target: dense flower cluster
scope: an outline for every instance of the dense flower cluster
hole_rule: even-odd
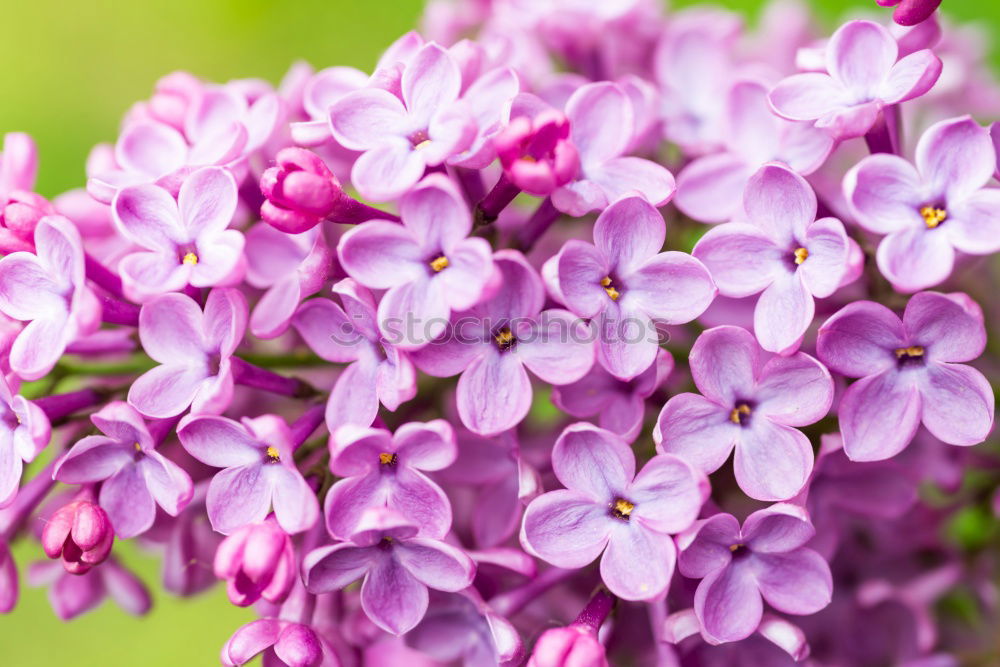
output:
[[[111,597],[132,614],[151,608],[147,588],[115,556],[115,540],[133,538],[163,554],[163,586],[178,595],[195,595],[223,579],[231,603],[255,607],[261,617],[220,640],[222,663],[329,667],[361,665],[591,667],[606,665],[954,665],[960,654],[990,665],[1000,660],[988,631],[998,620],[997,562],[1000,460],[990,438],[1000,357],[986,325],[1000,322],[996,254],[1000,250],[999,123],[988,129],[972,118],[1000,118],[1000,96],[965,28],[942,27],[935,0],[885,0],[899,25],[850,19],[825,39],[796,2],[774,2],[754,32],[722,9],[664,12],[656,0],[433,0],[422,27],[392,44],[371,71],[296,64],[277,89],[258,79],[214,83],[171,73],[126,114],[117,142],[92,150],[85,187],[49,200],[32,191],[37,157],[30,137],[6,134],[0,167],[0,612],[15,608],[20,582],[8,544],[34,538],[49,559],[29,566],[28,584],[47,586],[55,613],[69,620]]]

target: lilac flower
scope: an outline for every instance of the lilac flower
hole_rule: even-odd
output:
[[[343,307],[327,299],[311,299],[300,306],[293,319],[293,324],[306,343],[323,359],[333,362],[350,362],[340,374],[327,400],[326,424],[331,433],[344,424],[368,426],[375,421],[380,403],[392,412],[416,395],[416,373],[408,354],[389,341],[380,333],[376,320],[376,307],[372,293],[348,277],[334,285],[333,292],[339,296]]]
[[[362,285],[374,289],[389,289],[379,304],[378,327],[395,345],[405,349],[420,348],[441,334],[451,311],[468,309],[480,301],[488,292],[493,272],[490,244],[483,238],[468,238],[473,222],[466,205],[450,181],[441,175],[433,174],[409,191],[400,201],[401,225],[385,221],[372,221],[357,226],[343,235],[338,246],[338,254],[344,270]]]
[[[535,195],[544,196],[573,179],[579,171],[579,158],[576,148],[570,140],[570,124],[566,116],[529,93],[522,93],[513,99],[510,122],[495,138],[493,142],[506,177],[521,190]]]
[[[525,367],[545,382],[553,384],[568,384],[581,378],[593,365],[592,337],[585,324],[568,312],[557,309],[542,311],[545,297],[541,279],[520,253],[512,250],[501,250],[494,255],[494,264],[501,277],[502,288],[496,295],[466,312],[453,315],[454,327],[444,337],[414,353],[414,361],[421,370],[433,376],[446,377],[461,373],[457,388],[458,413],[465,426],[479,435],[493,435],[514,427],[527,415],[532,399],[531,385]]]
[[[960,362],[972,361],[984,351],[986,340],[982,311],[966,294],[923,292],[910,298],[901,320],[885,306],[865,300],[847,305],[824,323],[820,329],[817,345],[819,357],[833,370],[849,377],[862,378],[848,387],[838,408],[845,453],[855,462],[888,459],[907,447],[921,423],[938,439],[953,445],[972,445],[983,441],[993,427],[994,397],[988,381],[979,371]]]
[[[645,417],[645,402],[666,380],[674,369],[674,360],[668,351],[661,349],[657,351],[656,360],[648,369],[630,381],[623,381],[616,378],[599,365],[595,365],[588,374],[576,382],[569,385],[554,387],[552,391],[552,401],[557,407],[573,417],[580,419],[599,416],[598,423],[600,427],[618,434],[627,442],[633,442],[639,434]]]
[[[593,210],[602,210],[625,194],[637,191],[654,206],[663,206],[673,197],[675,186],[673,175],[665,168],[656,163],[637,157],[623,157],[631,142],[633,134],[634,110],[627,94],[619,85],[607,81],[581,86],[566,102],[566,115],[570,122],[570,139],[578,151],[580,163],[580,173],[575,180],[552,192],[552,203],[559,210],[570,215],[581,216]]]
[[[136,379],[129,390],[128,402],[148,417],[163,418],[179,415],[190,406],[195,414],[222,412],[227,408],[232,396],[234,382],[230,358],[242,339],[246,328],[247,310],[245,298],[236,289],[216,289],[209,293],[203,313],[195,301],[181,294],[162,295],[142,307],[139,319],[139,337],[145,353],[162,364]]]
[[[751,635],[761,623],[763,607],[761,597],[780,612],[798,615],[813,614],[829,604],[832,593],[832,580],[829,566],[819,554],[804,546],[815,533],[804,510],[795,505],[781,503],[753,513],[744,521],[742,529],[733,515],[719,514],[697,522],[676,540],[680,551],[678,566],[683,576],[701,579],[696,592],[694,609],[704,635],[715,643],[737,641]]]
[[[407,63],[400,81],[400,98],[385,89],[370,87],[347,94],[335,103],[328,113],[333,136],[343,147],[364,152],[353,165],[351,182],[365,198],[377,201],[393,200],[411,189],[423,175],[427,166],[435,166],[469,148],[476,137],[477,129],[469,108],[458,100],[461,89],[461,71],[452,57],[437,44],[430,43],[421,48]]]
[[[223,132],[214,134],[191,146],[182,134],[170,126],[150,120],[144,120],[128,125],[119,137],[110,163],[88,163],[87,192],[100,203],[111,204],[121,189],[131,186],[154,184],[176,194],[181,184],[190,173],[202,166],[220,165],[225,166],[238,159],[246,145],[247,137],[246,128],[237,124],[228,125]]]
[[[740,211],[740,200],[732,195],[744,190],[753,173],[767,162],[776,161],[787,165],[799,174],[806,175],[813,173],[823,164],[833,148],[834,142],[829,133],[814,127],[811,123],[789,122],[773,114],[767,102],[767,88],[758,80],[741,80],[732,85],[725,101],[724,150],[695,159],[678,174],[675,204],[686,215],[702,222],[713,223],[736,219]]]
[[[598,218],[593,231],[594,245],[574,240],[568,241],[559,253],[548,262],[543,271],[553,297],[562,302],[575,314],[584,318],[592,318],[599,335],[597,358],[605,369],[622,380],[630,380],[649,368],[655,360],[658,344],[654,322],[677,324],[689,322],[704,312],[717,292],[708,270],[696,259],[679,251],[661,252],[665,236],[665,224],[659,212],[641,196],[627,196],[607,207]]]
[[[334,484],[326,497],[325,510],[327,530],[336,538],[347,539],[352,535],[366,508],[387,507],[418,528],[421,535],[440,539],[446,535],[451,526],[452,515],[448,496],[424,473],[446,468],[454,462],[457,452],[454,432],[448,422],[438,419],[425,424],[413,422],[402,425],[394,435],[383,429],[344,426],[333,432],[330,467],[333,474],[343,478]]]
[[[793,75],[780,82],[771,92],[769,98],[773,108],[781,117],[796,121],[816,121],[817,127],[828,129],[838,140],[863,136],[874,126],[883,108],[913,99],[926,93],[936,82],[942,71],[941,60],[927,48],[899,59],[897,42],[884,27],[871,21],[855,20],[844,24],[833,34],[826,47],[826,72],[811,72]]]
[[[112,598],[122,609],[134,616],[143,616],[148,612],[152,604],[149,592],[139,578],[121,565],[113,557],[100,566],[81,574],[67,573],[59,563],[43,562],[30,564],[28,571],[28,583],[33,586],[49,585],[48,597],[56,616],[63,621],[68,621],[97,607],[108,597]]]
[[[184,133],[193,145],[198,146],[227,139],[235,133],[233,128],[242,128],[247,139],[239,155],[246,157],[260,150],[284,122],[286,113],[281,98],[266,84],[258,91],[241,90],[241,82],[232,82],[223,86],[207,86],[204,92],[195,99],[185,118]]]
[[[101,507],[88,499],[84,498],[69,503],[61,507],[49,517],[43,530],[41,540],[44,551],[49,558],[60,559],[66,571],[72,574],[82,574],[104,561],[110,554],[114,537],[114,532],[110,518]]]
[[[207,517],[205,501],[210,480],[206,479],[195,484],[193,499],[179,516],[159,527],[155,525],[144,537],[160,543],[163,549],[162,581],[164,589],[178,596],[192,596],[213,586],[217,583],[213,570],[213,561],[222,536],[213,530]]]
[[[297,573],[295,551],[288,535],[271,514],[261,523],[247,524],[223,540],[216,551],[214,561],[214,571],[217,577],[226,580],[228,600],[238,606],[249,606],[262,598],[273,603],[281,603],[291,591]]]
[[[278,337],[286,331],[302,299],[319,291],[327,279],[334,254],[318,229],[295,234],[285,234],[268,224],[260,223],[250,229],[246,237],[247,283],[254,287],[266,290],[254,308],[249,321],[251,332],[259,338],[269,339]]]
[[[177,291],[190,284],[196,287],[209,287],[237,282],[242,277],[244,237],[240,231],[227,229],[237,208],[237,184],[231,173],[219,167],[206,167],[194,172],[182,182],[176,203],[168,191],[158,186],[149,184],[126,187],[117,193],[112,205],[115,223],[121,234],[144,249],[124,257],[119,267],[126,294],[133,300],[144,301],[163,293]]]
[[[309,625],[275,618],[261,618],[246,624],[236,631],[224,645],[221,655],[221,663],[227,667],[237,667],[251,662],[256,655],[263,653],[266,665],[287,665],[295,667],[337,667],[341,665],[332,646]]]
[[[649,600],[661,595],[667,588],[673,573],[676,551],[670,535],[683,531],[694,521],[709,492],[708,482],[701,473],[677,457],[665,454],[656,456],[636,475],[633,451],[617,435],[586,423],[577,423],[566,428],[557,440],[552,453],[552,466],[557,479],[567,488],[549,492],[538,497],[526,508],[520,542],[529,552],[560,568],[582,568],[602,554],[600,569],[602,579],[613,594],[626,600]]]
[[[848,272],[852,245],[841,222],[833,217],[816,220],[817,202],[814,192],[801,176],[779,163],[764,166],[750,178],[742,197],[746,221],[727,223],[712,229],[699,240],[691,254],[707,266],[723,296],[739,298],[761,293],[754,310],[754,331],[764,350],[784,354],[796,351],[815,313],[814,298],[827,298],[840,286]]]
[[[878,154],[865,158],[848,173],[844,181],[845,194],[859,224],[870,231],[886,235],[879,244],[877,255],[879,269],[898,291],[913,292],[942,283],[952,272],[957,252],[980,256],[1000,251],[1000,189],[985,187],[996,171],[996,155],[988,132],[968,116],[937,122],[923,134],[917,146],[915,166],[895,155]]]
[[[304,581],[312,593],[325,593],[340,589],[362,577],[361,605],[369,619],[380,628],[394,635],[405,634],[420,622],[428,607],[428,588],[451,592],[462,590],[471,584],[475,571],[474,562],[459,549],[443,542],[419,536],[417,527],[389,509],[369,509],[363,515],[349,541],[319,548],[307,554],[303,562]]]
[[[786,357],[767,355],[745,328],[721,326],[705,331],[696,341],[689,356],[691,375],[701,394],[683,393],[673,397],[663,407],[653,434],[658,450],[679,456],[707,474],[721,468],[735,447],[734,469],[737,482],[746,495],[759,500],[785,500],[796,495],[807,481],[813,465],[813,450],[808,438],[794,427],[812,424],[827,414],[833,400],[834,384],[826,367],[802,352]]]
[[[523,645],[520,635],[511,623],[480,598],[473,587],[457,593],[430,591],[430,603],[426,614],[419,624],[406,634],[405,640],[407,644],[436,660],[447,663],[460,659],[464,666],[517,664],[523,656]]]
[[[95,331],[100,325],[101,307],[95,295],[86,284],[84,268],[84,253],[79,233],[69,220],[61,216],[47,216],[40,221],[34,232],[35,254],[24,251],[11,253],[0,259],[0,313],[28,323],[15,339],[9,353],[10,368],[24,380],[36,380],[47,374],[57,362],[69,344]]]
[[[511,103],[517,94],[520,86],[517,74],[510,67],[499,67],[484,73],[465,89],[462,95],[462,100],[467,106],[475,123],[476,132],[468,148],[448,159],[449,164],[472,169],[483,169],[497,158],[497,152],[494,145],[494,139],[507,125],[511,111]],[[454,57],[455,47],[451,51]]]
[[[209,518],[215,531],[228,535],[249,524],[262,522],[272,507],[278,524],[286,533],[293,534],[312,528],[319,517],[319,508],[315,493],[295,466],[293,435],[284,420],[274,414],[242,419],[240,423],[224,417],[190,415],[181,420],[177,432],[182,445],[194,457],[207,465],[223,469],[212,478],[206,501]]]
[[[268,168],[261,177],[260,188],[265,200],[261,207],[261,218],[276,229],[291,234],[297,234],[313,228],[329,215],[345,196],[339,182],[319,156],[303,149],[287,148],[278,153],[275,166]]]
[[[45,199],[32,192],[37,172],[37,149],[30,135],[12,131],[3,135],[3,151],[0,155],[0,252],[9,253],[21,250],[32,250],[33,233],[40,214],[49,206]],[[53,212],[46,209],[44,215]]]
[[[19,132],[4,133],[3,142],[3,150],[0,154],[0,206],[6,205],[10,195],[16,191],[31,191],[34,187],[37,171],[37,149],[33,140],[29,135]]]
[[[923,22],[932,16],[941,3],[941,0],[876,0],[877,4],[884,7],[897,7],[893,14],[893,20],[898,24],[904,26],[914,26]]]
[[[744,640],[720,644],[712,637],[706,637],[694,608],[688,608],[671,614],[666,619],[663,630],[664,642],[676,644],[698,633],[704,641],[693,652],[685,654],[688,660],[697,660],[699,664],[715,667],[734,665],[781,667],[792,667],[801,663],[809,657],[811,650],[805,634],[801,628],[787,620],[771,613],[763,613],[756,631]]]
[[[51,432],[50,423],[43,410],[33,403],[18,395],[13,395],[5,377],[0,372],[0,508],[10,505],[16,497],[21,479],[24,463],[30,463],[49,443]]]
[[[155,450],[156,444],[140,414],[127,404],[115,401],[91,416],[91,421],[104,434],[84,437],[61,458],[53,473],[53,478],[64,483],[75,484],[102,482],[99,494],[99,505],[106,511],[119,538],[126,539],[143,533],[153,525],[156,505],[172,516],[176,516],[192,498],[193,488],[190,476],[175,463]]]

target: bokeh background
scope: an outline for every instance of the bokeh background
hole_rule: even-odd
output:
[[[416,26],[422,6],[421,0],[148,0],[138,1],[4,0],[0,22],[0,132],[22,130],[34,135],[40,150],[39,193],[50,196],[84,184],[84,160],[94,143],[114,140],[122,113],[135,101],[148,96],[157,77],[179,68],[216,82],[239,77],[262,77],[276,83],[294,60],[304,59],[319,68],[341,63],[370,70],[379,54],[395,37]],[[16,612],[0,619],[0,667],[41,667],[50,665],[170,667],[217,664],[217,653],[232,631],[254,617],[250,611],[230,606],[221,587],[193,599],[176,599],[161,591],[157,557],[120,542],[115,551],[151,585],[155,607],[147,618],[133,619],[111,603],[66,625],[53,615],[43,590],[24,588]],[[995,43],[1000,34],[1000,1],[944,0],[943,10],[959,22],[979,21]],[[876,10],[874,0],[807,0],[827,28],[852,9]],[[38,544],[19,543],[13,551],[22,571],[28,562],[44,557]],[[742,10],[753,20],[764,0],[716,0],[715,4]],[[695,5],[695,0],[674,0],[673,6]],[[1000,50],[993,48],[992,62],[1000,66]]]

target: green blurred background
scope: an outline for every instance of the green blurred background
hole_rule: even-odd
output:
[[[282,0],[146,0],[138,2],[45,0],[3,2],[0,54],[0,132],[18,130],[32,133],[40,149],[39,192],[49,196],[84,184],[83,162],[94,143],[114,140],[121,115],[135,101],[148,96],[157,77],[182,68],[210,80],[222,81],[238,77],[262,77],[277,83],[291,62],[303,58],[318,68],[341,63],[370,70],[379,52],[397,36],[416,25],[422,3],[418,0]],[[231,632],[254,615],[229,605],[220,586],[197,598],[180,600],[167,595],[158,587],[158,560],[125,544],[115,550],[152,585],[154,611],[144,619],[133,619],[111,603],[66,625],[53,615],[43,590],[24,588],[17,611],[0,619],[0,667],[34,667],[68,663],[77,667],[142,665],[151,667],[218,664],[218,651]],[[944,10],[959,21],[980,20],[995,36],[1000,30],[1000,3],[977,0],[944,0]],[[874,10],[874,0],[810,0],[828,27],[852,6]],[[38,544],[21,543],[13,550],[20,567],[43,556]],[[763,0],[726,0],[715,3],[757,14]],[[674,6],[696,4],[687,0],[674,2]],[[995,48],[992,62],[1000,62]]]

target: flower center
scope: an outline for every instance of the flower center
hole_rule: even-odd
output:
[[[280,456],[279,452],[276,447],[272,446],[268,446],[266,449],[267,462],[275,463],[280,461]]]
[[[415,150],[423,149],[431,143],[426,131],[420,130],[410,135],[409,139]]]
[[[379,542],[377,546],[383,550],[387,550],[391,548],[393,543],[393,538],[389,536],[384,536]]]
[[[924,354],[924,348],[921,346],[911,346],[907,347],[903,347],[895,349],[894,352],[897,358],[902,361],[922,358]]]
[[[751,407],[746,403],[740,403],[732,409],[729,416],[729,420],[735,424],[740,425],[744,424],[751,413]]]
[[[190,251],[183,256],[182,260],[182,264],[187,265],[194,265],[198,264],[199,260],[198,256],[194,252]]]
[[[136,442],[132,444],[133,445],[135,452],[141,452],[141,447],[140,443]]]
[[[741,543],[730,544],[729,549],[732,553],[736,553],[745,548],[745,545]]]
[[[379,460],[381,465],[386,466],[393,466],[397,465],[398,461],[398,455],[394,453],[383,452],[379,454]]]
[[[947,219],[947,214],[944,209],[931,206],[924,206],[919,211],[928,229],[934,229]]]
[[[800,265],[805,262],[809,255],[808,250],[804,247],[799,247],[794,252],[794,261],[796,265]]]
[[[611,514],[616,518],[624,521],[628,521],[635,506],[634,503],[619,497],[614,502],[611,509]]]
[[[615,301],[620,297],[620,292],[616,289],[610,276],[607,276],[601,279],[600,284],[611,299]]]
[[[429,263],[431,268],[436,272],[440,272],[449,266],[449,260],[443,254]]]
[[[511,349],[515,345],[516,340],[512,332],[508,327],[504,327],[494,336],[496,344],[501,351],[506,351]]]

